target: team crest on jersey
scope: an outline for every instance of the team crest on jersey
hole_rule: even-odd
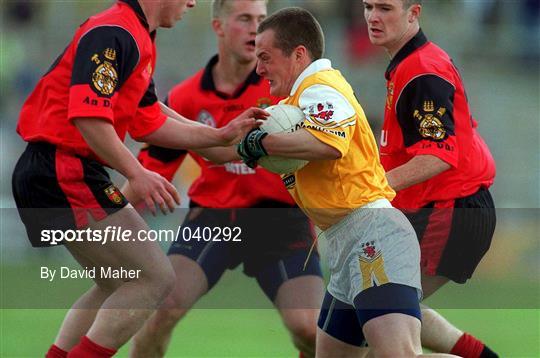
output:
[[[361,252],[359,256],[359,265],[362,276],[363,288],[364,290],[373,286],[374,284],[381,285],[389,282],[384,266],[384,261],[380,251],[376,248],[374,240],[369,242],[362,243],[361,248]]]
[[[143,76],[148,79],[152,77],[153,71],[152,63],[150,60],[148,64],[146,67],[143,71]]]
[[[295,175],[293,174],[287,174],[282,176],[282,180],[284,184],[288,190],[292,190],[295,186],[296,182]]]
[[[104,191],[107,196],[113,203],[117,204],[121,204],[123,200],[123,196],[119,190],[113,185],[109,185]]]
[[[416,109],[413,114],[414,118],[419,121],[419,127],[418,125],[420,135],[424,138],[439,141],[444,140],[447,136],[446,130],[442,122],[442,118],[446,112],[446,108],[440,107],[435,113],[435,106],[433,101],[424,101],[423,105],[421,110]]]
[[[259,98],[256,102],[256,106],[259,108],[263,109],[267,108],[272,105],[272,101],[271,99],[266,97],[261,97],[263,98]]]
[[[207,111],[206,110],[202,110],[198,115],[197,117],[197,121],[200,123],[207,125],[211,127],[216,128],[216,122],[212,115]]]
[[[116,59],[117,55],[115,50],[111,48],[106,48],[101,55],[95,54],[91,57],[91,61],[99,66],[94,71],[92,75],[92,82],[95,89],[101,94],[105,96],[109,96],[112,95],[118,83],[118,75],[113,63]]]
[[[388,85],[387,90],[387,94],[386,105],[388,110],[390,110],[392,108],[394,92],[394,84],[395,83],[391,82]]]
[[[313,122],[320,125],[324,125],[332,120],[335,112],[333,103],[327,102],[325,103],[320,103],[308,106],[308,112],[310,120]]]

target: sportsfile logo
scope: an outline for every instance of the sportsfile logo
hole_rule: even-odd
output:
[[[177,238],[186,242],[193,241],[202,241],[207,242],[211,241],[236,242],[241,242],[242,229],[239,227],[203,227],[192,228],[188,226],[180,226],[175,230],[170,229],[150,230],[141,230],[134,232],[131,230],[115,226],[109,226],[102,230],[92,229],[89,228],[80,230],[42,230],[40,240],[51,245],[57,245],[66,242],[95,242],[104,245],[108,242],[133,242],[137,241],[164,242],[174,242]]]

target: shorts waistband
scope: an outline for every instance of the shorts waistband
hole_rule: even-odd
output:
[[[54,150],[56,149],[56,145],[46,142],[28,142],[27,147],[30,150]]]
[[[391,208],[393,207],[388,199],[379,199],[364,205],[354,211],[361,209],[368,208]]]
[[[378,199],[356,209],[340,221],[324,231],[324,236],[332,236],[333,233],[338,230],[345,226],[348,226],[351,221],[360,219],[367,214],[367,209],[388,209],[393,208],[389,200],[385,199]]]

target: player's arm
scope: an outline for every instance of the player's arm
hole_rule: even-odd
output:
[[[77,128],[88,145],[102,160],[125,176],[131,183],[134,189],[146,203],[149,208],[154,212],[156,203],[163,210],[167,207],[172,211],[179,200],[178,194],[173,186],[160,176],[143,168],[119,138],[114,128],[114,110],[118,97],[117,92],[130,76],[139,60],[139,52],[133,36],[125,29],[119,27],[101,26],[92,29],[86,33],[79,39],[74,59],[69,95],[68,117]]]
[[[183,116],[168,106],[166,103],[159,101],[159,105],[162,113],[166,115],[168,117],[175,119],[180,122],[183,123],[196,126],[204,126],[204,124],[189,119]]]
[[[457,166],[458,149],[455,134],[453,100],[455,89],[451,83],[441,77],[431,74],[418,77],[411,81],[403,90],[396,107],[397,116],[402,132],[406,152],[414,157],[408,162],[387,172],[387,177],[389,184],[394,190],[398,191],[423,182]]]
[[[236,161],[241,159],[236,150],[236,146],[230,146],[226,147],[216,147],[200,149],[193,151],[206,159],[216,164],[224,164],[229,162]]]
[[[232,145],[240,141],[243,136],[252,129],[258,126],[256,118],[264,118],[268,114],[264,111],[257,108],[250,108],[232,121],[227,126],[219,128],[213,128],[208,126],[183,123],[169,116],[158,129],[147,135],[134,138],[135,140],[173,149],[198,149],[217,146],[227,146]]]
[[[389,171],[386,175],[389,184],[396,192],[427,180],[451,168],[449,164],[437,157],[432,155],[417,155],[406,163]]]
[[[236,160],[240,159],[239,155],[238,155],[234,146],[230,146],[228,147],[217,147],[201,148],[193,149],[195,152],[208,160],[217,164],[222,164]],[[201,127],[201,126],[205,127],[205,125],[196,121],[190,120],[176,112],[172,108],[168,107],[166,103],[159,102],[160,107],[163,113],[169,117],[178,120],[179,122]]]
[[[350,103],[336,89],[323,85],[315,85],[306,89],[301,95],[299,101],[299,106],[305,113],[304,128],[291,133],[279,133],[267,134],[259,130],[252,130],[238,147],[238,151],[244,161],[251,166],[261,157],[267,155],[273,155],[306,160],[332,160],[339,159],[347,153],[352,128],[356,123],[356,112]]]
[[[316,138],[315,136],[305,129],[301,129],[291,133],[276,133],[267,135],[261,142],[268,155],[272,155],[293,158],[308,160],[330,160],[339,159],[341,155],[340,151]]]

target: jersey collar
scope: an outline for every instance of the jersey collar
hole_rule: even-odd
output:
[[[228,94],[221,92],[216,89],[215,84],[213,77],[212,72],[213,67],[217,64],[219,58],[217,54],[210,59],[210,60],[206,66],[203,73],[201,80],[201,86],[202,90],[207,91],[212,91],[218,96],[224,99],[234,99],[240,97],[245,91],[249,85],[256,84],[260,82],[261,78],[256,72],[256,68],[252,71],[243,84],[238,87],[232,96]]]
[[[293,96],[298,89],[300,85],[306,78],[315,73],[324,70],[332,69],[331,61],[327,59],[320,59],[311,63],[299,76],[294,83],[289,96]]]
[[[139,3],[138,0],[120,0],[118,1],[123,2],[130,6],[135,13],[139,19],[142,25],[148,30],[149,30],[149,25],[146,16],[143,11],[142,8]]]
[[[401,62],[416,50],[425,45],[428,41],[421,28],[418,33],[401,48],[391,61],[385,73],[386,80],[390,80],[390,75]]]

